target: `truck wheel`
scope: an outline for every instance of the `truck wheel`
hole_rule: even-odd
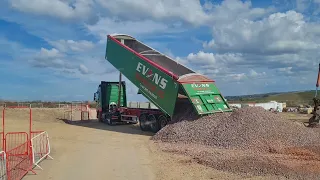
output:
[[[100,122],[104,121],[102,119],[102,112],[98,111],[97,116],[99,122]]]
[[[141,116],[140,114],[139,121],[139,125],[141,130],[143,131],[147,131],[148,129],[148,127],[146,123],[147,121],[147,114],[142,114]]]
[[[158,124],[157,118],[154,114],[150,114],[148,117],[148,123],[150,123],[150,128],[151,132],[155,133],[159,131],[160,129],[159,122]]]
[[[165,115],[160,115],[158,119],[158,123],[160,128],[159,130],[166,126],[168,122],[168,121]]]
[[[114,123],[112,119],[112,116],[108,116],[106,119],[107,124],[111,126],[115,124]]]

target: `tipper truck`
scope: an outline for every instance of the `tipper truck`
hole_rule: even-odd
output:
[[[120,35],[108,35],[105,59],[111,63],[114,67],[120,71],[119,81],[115,82],[108,82],[102,81],[99,86],[98,91],[94,94],[94,98],[97,103],[97,118],[101,121],[106,122],[110,125],[119,122],[139,123],[141,130],[156,132],[162,128],[177,115],[179,110],[178,106],[189,107],[193,108],[198,115],[204,115],[223,112],[229,112],[231,109],[217,87],[214,81],[201,74],[199,74],[165,55],[139,41],[133,37],[128,35],[118,34]],[[159,109],[139,108],[127,108],[126,85],[121,76],[123,75],[139,88],[139,94],[141,94]]]

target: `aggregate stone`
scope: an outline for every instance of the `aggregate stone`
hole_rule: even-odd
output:
[[[320,144],[320,136],[319,129],[307,128],[284,118],[279,114],[277,114],[267,111],[260,107],[245,107],[232,112],[218,113],[211,115],[201,117],[197,117],[196,113],[192,110],[184,107],[185,111],[178,116],[169,124],[162,129],[151,138],[154,140],[168,142],[193,143],[216,147],[236,149],[248,149],[258,151],[270,152],[279,150],[286,147],[306,146],[309,145]]]

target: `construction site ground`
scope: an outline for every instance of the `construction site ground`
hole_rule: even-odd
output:
[[[185,180],[194,179],[198,180],[205,179],[244,179],[242,176],[228,172],[219,171],[212,168],[201,165],[186,156],[161,151],[149,138],[154,134],[141,131],[137,125],[126,125],[110,126],[98,122],[95,118],[95,110],[91,110],[91,118],[94,120],[80,122],[78,121],[70,124],[64,121],[64,109],[33,109],[33,130],[46,130],[50,136],[51,154],[54,160],[47,159],[39,164],[44,169],[35,168],[37,175],[30,173],[23,179],[30,180],[44,180],[49,179],[53,180],[70,179],[89,179],[136,180],[164,180],[178,179]],[[6,132],[13,131],[28,131],[28,114],[26,110],[18,110],[9,109],[6,113]],[[305,121],[310,115],[302,115],[290,113],[283,113],[289,119]],[[248,179],[274,179],[274,177],[256,177],[245,178]],[[77,112],[72,120],[79,120],[81,116]]]

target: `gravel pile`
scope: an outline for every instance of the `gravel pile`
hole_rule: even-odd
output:
[[[172,119],[169,123],[170,124],[171,124],[182,121],[191,121],[199,118],[199,116],[194,109],[194,108],[191,103],[190,103],[188,99],[179,99],[181,100],[176,102],[176,106],[173,118]]]
[[[194,144],[168,143],[161,142],[159,147],[162,151],[177,154],[185,155],[191,157],[188,162],[192,162],[201,164],[219,170],[234,173],[243,176],[243,178],[250,178],[256,176],[271,176],[271,179],[282,179],[303,180],[320,179],[320,155],[319,146],[311,148],[306,147],[300,148],[293,148],[288,150],[297,153],[281,154],[263,153],[246,150],[247,151],[239,150],[229,150]],[[299,151],[305,152],[300,154]]]
[[[168,152],[182,154],[189,156],[192,161],[220,170],[244,175],[245,177],[267,175],[292,179],[320,179],[320,129],[308,128],[301,124],[288,120],[280,115],[265,110],[259,107],[249,107],[238,109],[230,113],[219,113],[199,118],[193,110],[185,107],[180,107],[177,111],[179,115],[175,116],[173,121],[152,137],[152,139],[159,143],[161,150]]]
[[[320,134],[318,129],[316,130],[304,127],[304,126],[286,119],[277,114],[267,111],[260,107],[247,107],[236,110],[231,113],[217,113],[213,115],[201,117],[193,121],[195,117],[195,113],[187,109],[178,117],[174,119],[173,123],[169,124],[152,137],[153,140],[165,142],[193,143],[210,146],[230,149],[253,150],[261,152],[276,152],[285,147],[293,147],[317,144],[320,144]]]

